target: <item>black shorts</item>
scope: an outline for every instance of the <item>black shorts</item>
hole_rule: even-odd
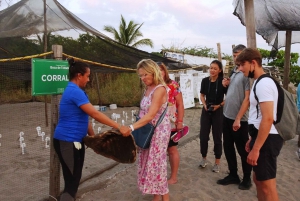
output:
[[[260,150],[260,154],[257,162],[257,166],[253,166],[253,172],[254,170],[256,176],[256,180],[261,181],[263,181],[276,178],[277,166],[277,158],[283,145],[283,141],[282,137],[278,134],[269,134],[265,142],[261,148]],[[256,136],[250,136],[252,137],[250,145],[251,150],[252,149]],[[250,129],[248,133],[251,133]]]
[[[171,140],[171,137],[169,141],[168,147],[177,146],[178,144],[178,142],[173,142],[175,141]],[[170,136],[170,137],[175,133],[178,131],[171,131]]]

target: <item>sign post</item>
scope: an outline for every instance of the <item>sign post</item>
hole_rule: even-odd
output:
[[[49,95],[62,94],[68,83],[68,74],[69,66],[67,61],[58,60],[44,59],[39,59],[36,58],[32,59],[32,94],[33,96],[40,95]]]

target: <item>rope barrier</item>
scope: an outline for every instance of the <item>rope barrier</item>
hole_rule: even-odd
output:
[[[92,64],[100,66],[107,68],[112,68],[121,70],[132,71],[136,71],[136,69],[132,69],[123,67],[113,66],[105,64],[100,63],[87,60],[76,57],[63,53],[62,52],[63,56],[73,58],[76,60],[81,61],[83,62]],[[187,69],[188,68],[184,68],[175,70],[167,70],[170,72],[178,72],[184,70],[192,69],[196,69],[200,67],[201,66],[196,66],[198,67],[191,67]]]
[[[136,71],[136,69],[132,69],[123,67],[113,66],[105,64],[100,63],[87,60],[76,57],[63,53],[62,52],[63,56],[73,58],[76,60],[91,64],[97,65],[103,67],[107,68],[111,68],[120,70],[135,71]]]
[[[41,57],[51,54],[53,54],[53,51],[49,51],[51,52],[47,52],[45,53],[39,54],[28,56],[13,58],[4,59],[0,59],[0,63],[1,62],[16,61],[29,59],[34,58]]]
[[[100,63],[87,60],[76,57],[63,53],[62,54],[63,56],[73,58],[76,60],[91,64],[100,66],[102,67],[115,69],[129,71],[136,71],[136,69],[127,68],[123,67],[114,66]],[[50,54],[53,54],[53,51],[48,52],[34,55],[33,55],[21,57],[12,58],[4,59],[0,59],[0,62],[5,62],[14,61],[25,60],[33,58],[41,57],[46,56]],[[199,66],[195,67],[185,68],[174,70],[167,70],[170,72],[178,72],[183,70],[194,69],[199,68]]]

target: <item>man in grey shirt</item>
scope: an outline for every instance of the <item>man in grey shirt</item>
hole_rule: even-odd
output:
[[[229,171],[229,175],[224,178],[217,181],[218,184],[222,185],[235,184],[239,184],[239,189],[244,190],[248,190],[252,185],[251,180],[251,176],[252,166],[247,163],[247,158],[248,154],[245,149],[245,146],[249,138],[248,133],[248,114],[249,100],[250,88],[249,79],[245,77],[243,73],[239,71],[238,66],[236,66],[230,78],[224,78],[222,82],[223,86],[228,86],[223,113],[224,117],[223,122],[223,146],[225,155],[228,165]],[[236,155],[235,146],[241,158],[242,167],[243,173],[243,178],[242,183],[237,173],[237,159]],[[234,61],[241,51],[246,48],[244,45],[237,45],[233,50]]]

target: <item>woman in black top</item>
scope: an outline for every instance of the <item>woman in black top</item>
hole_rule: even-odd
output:
[[[223,115],[223,111],[222,107],[224,104],[224,95],[226,92],[227,88],[223,87],[222,83],[223,75],[222,64],[219,60],[215,60],[211,62],[209,70],[210,76],[203,79],[201,85],[200,96],[203,106],[200,123],[200,152],[203,158],[199,165],[199,167],[205,168],[207,164],[206,156],[207,156],[209,136],[211,128],[214,142],[214,147],[215,163],[212,169],[213,172],[220,172],[220,160],[222,153],[222,131]]]

